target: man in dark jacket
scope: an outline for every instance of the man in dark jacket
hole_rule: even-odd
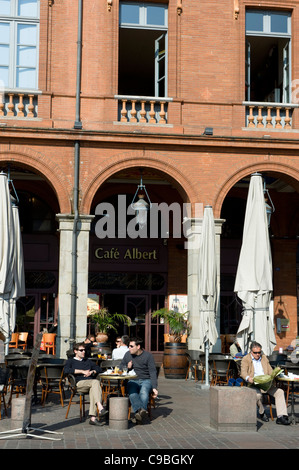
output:
[[[140,424],[147,415],[147,407],[151,390],[156,398],[158,394],[157,385],[157,376],[155,363],[152,354],[142,348],[143,340],[139,338],[134,337],[130,339],[129,346],[129,350],[125,355],[119,367],[121,371],[125,366],[130,370],[134,370],[137,378],[128,381],[127,388],[128,393],[132,408],[135,414],[136,419]]]
[[[102,394],[99,380],[95,378],[102,370],[99,366],[95,365],[90,359],[85,359],[85,343],[78,343],[73,346],[74,353],[74,357],[68,359],[64,367],[64,374],[74,374],[78,392],[89,393],[90,407],[89,411],[90,417],[89,425],[101,425],[105,424],[105,421],[100,421],[96,420],[97,410],[99,411],[99,417],[106,416],[107,412],[102,405]]]

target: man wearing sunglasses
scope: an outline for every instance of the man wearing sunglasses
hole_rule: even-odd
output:
[[[97,366],[89,359],[85,358],[85,343],[78,343],[73,346],[74,357],[68,359],[64,367],[64,374],[71,374],[75,376],[76,383],[78,392],[89,393],[90,408],[89,411],[90,419],[89,424],[101,426],[105,424],[105,421],[100,421],[96,419],[98,409],[99,413],[99,418],[104,417],[108,412],[102,407],[102,394],[100,385],[100,381],[95,378],[102,371],[101,367]]]
[[[254,377],[261,375],[271,375],[273,370],[267,357],[262,352],[262,347],[258,342],[254,341],[251,343],[250,352],[242,359],[241,366],[241,377],[250,384],[254,384]],[[286,404],[283,390],[272,385],[267,393],[275,398],[275,402],[277,417],[276,424],[289,425],[290,423],[287,412]],[[266,422],[270,419],[266,416],[262,402],[262,395],[265,391],[255,388],[257,393],[257,404],[261,420]]]
[[[149,400],[149,396],[150,392],[153,392],[153,396],[157,397],[158,393],[157,386],[157,375],[156,368],[153,356],[150,352],[146,351],[142,348],[143,340],[134,336],[133,338],[130,338],[129,346],[129,350],[125,355],[119,367],[122,371],[124,366],[130,370],[134,370],[137,377],[136,379],[128,380],[127,389],[132,408],[135,414],[135,418],[138,423],[142,424],[143,420],[147,415],[147,407]]]

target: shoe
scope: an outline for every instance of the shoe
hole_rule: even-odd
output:
[[[99,413],[99,418],[103,417],[108,414],[108,410],[107,410],[103,408]]]
[[[276,424],[289,425],[292,423],[289,420],[288,416],[280,416],[282,417],[278,417],[276,421]]]
[[[142,424],[143,418],[145,418],[147,415],[147,411],[141,408],[135,413],[135,415],[136,421],[141,424]]]
[[[269,420],[268,416],[264,413],[262,414],[260,414],[260,419],[265,422],[269,422]]]
[[[101,421],[101,422],[97,420],[98,419],[92,420],[90,418],[89,423],[91,425],[98,426],[102,426],[106,423],[103,421]]]

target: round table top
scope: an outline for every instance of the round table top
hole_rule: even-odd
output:
[[[287,381],[292,382],[299,381],[299,377],[286,377],[288,376],[284,377],[280,377],[278,376],[274,379],[281,381]]]
[[[100,373],[99,372],[98,377],[105,378],[120,380],[121,379],[132,379],[137,378],[137,375],[120,374],[112,373],[106,374],[108,373]]]

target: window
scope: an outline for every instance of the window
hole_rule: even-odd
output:
[[[291,32],[291,17],[290,13],[273,11],[247,10],[246,15],[246,95],[245,99],[248,101],[288,103],[290,99],[290,54]]]
[[[163,97],[167,96],[167,35],[168,13],[167,6],[160,4],[121,2],[119,16],[119,75],[118,94],[123,95],[148,96]]]
[[[6,88],[36,89],[38,86],[38,53],[39,31],[39,0],[0,0],[0,84]]]

